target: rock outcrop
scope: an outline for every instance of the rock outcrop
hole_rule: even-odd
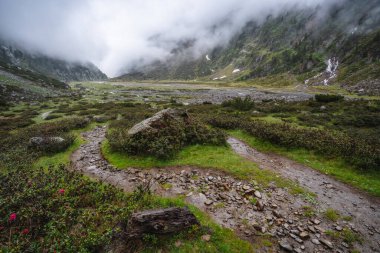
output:
[[[187,113],[180,110],[168,108],[161,111],[160,111],[153,116],[133,126],[128,132],[128,134],[133,135],[138,133],[149,129],[150,130],[155,129],[155,127],[153,127],[154,123],[155,123],[161,120],[165,117],[168,117],[179,121],[183,120],[188,117]]]

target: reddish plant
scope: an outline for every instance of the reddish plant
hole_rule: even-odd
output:
[[[26,235],[31,231],[27,228],[26,228],[24,229],[23,229],[21,233],[24,235]]]
[[[16,213],[11,213],[9,217],[9,222],[11,222],[15,221],[17,217]]]

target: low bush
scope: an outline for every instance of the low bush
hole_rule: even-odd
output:
[[[29,127],[7,134],[5,138],[0,139],[0,168],[4,167],[7,168],[19,169],[28,167],[37,159],[43,155],[61,151],[68,147],[73,141],[74,137],[68,133],[72,130],[83,128],[89,124],[89,120],[85,118],[80,118],[76,117],[57,121],[33,125]],[[29,142],[32,137],[54,137],[59,136],[63,137],[65,141],[58,145],[53,149],[49,150],[48,148],[39,150],[29,148]]]
[[[380,150],[378,146],[372,145],[361,139],[352,137],[340,132],[316,129],[295,127],[286,123],[281,124],[269,123],[258,120],[251,120],[241,117],[232,117],[229,115],[218,115],[208,119],[208,123],[215,127],[227,129],[241,129],[258,138],[269,141],[274,144],[291,148],[305,148],[329,156],[339,156],[344,158],[361,169],[380,169]]]
[[[50,169],[22,170],[15,170],[0,177],[0,252],[95,252],[104,251],[105,246],[109,245],[114,227],[118,222],[127,220],[132,211],[139,208],[146,198],[137,192],[129,196],[113,187],[95,182],[84,178],[80,175],[69,171],[62,167],[55,167]]]
[[[316,94],[315,96],[315,100],[318,102],[327,103],[331,102],[335,102],[344,100],[344,96],[331,94]]]
[[[255,104],[251,97],[247,96],[243,99],[241,97],[237,97],[230,100],[224,101],[222,104],[223,107],[231,107],[237,110],[244,111],[248,111],[254,108]]]
[[[169,116],[165,116],[154,123],[151,129],[145,130],[132,135],[128,135],[128,129],[115,128],[111,130],[107,137],[109,141],[111,148],[116,151],[121,151],[133,155],[149,155],[164,159],[168,159],[172,157],[184,147],[184,146],[196,144],[203,144],[220,145],[225,144],[225,134],[219,130],[211,129],[201,123],[195,119],[191,118],[185,121],[177,120]]]

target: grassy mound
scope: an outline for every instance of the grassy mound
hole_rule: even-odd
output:
[[[194,118],[188,117],[180,120],[172,117],[164,113],[163,117],[153,122],[150,128],[133,134],[128,134],[128,129],[120,128],[113,128],[107,136],[111,148],[115,151],[124,152],[133,155],[141,155],[152,156],[164,159],[172,158],[176,154],[184,147],[190,145],[200,144],[221,145],[225,144],[225,135],[219,130],[212,129],[201,123]]]

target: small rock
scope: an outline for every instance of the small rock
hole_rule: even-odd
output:
[[[317,239],[312,239],[312,243],[317,244],[315,245],[320,245],[320,241]]]
[[[332,243],[329,241],[324,239],[320,239],[320,242],[329,248],[332,249],[333,247]]]
[[[316,219],[312,221],[314,224],[318,225],[322,222],[320,220]]]
[[[262,211],[264,210],[264,205],[262,201],[261,200],[257,200],[256,204],[257,210]]]
[[[283,240],[279,242],[280,248],[284,249],[286,251],[291,252],[293,251],[293,247],[285,240]]]
[[[308,232],[304,231],[300,233],[299,236],[301,239],[305,240],[309,238],[310,238],[310,236]]]
[[[338,231],[342,231],[344,229],[340,226],[336,226],[335,229]]]
[[[254,194],[256,197],[261,199],[262,197],[261,193],[259,191],[255,191]]]
[[[210,205],[214,202],[212,200],[208,199],[205,201],[204,200],[204,204],[209,205]]]
[[[274,216],[278,218],[282,218],[283,216],[279,211],[273,210],[272,212]]]
[[[245,185],[241,188],[243,188],[243,190],[247,191],[248,189],[249,191],[250,187],[251,186]]]
[[[202,235],[201,239],[204,241],[209,242],[211,238],[211,235],[207,234],[203,235]]]
[[[181,246],[182,244],[182,242],[178,240],[175,242],[175,245],[177,248]]]

